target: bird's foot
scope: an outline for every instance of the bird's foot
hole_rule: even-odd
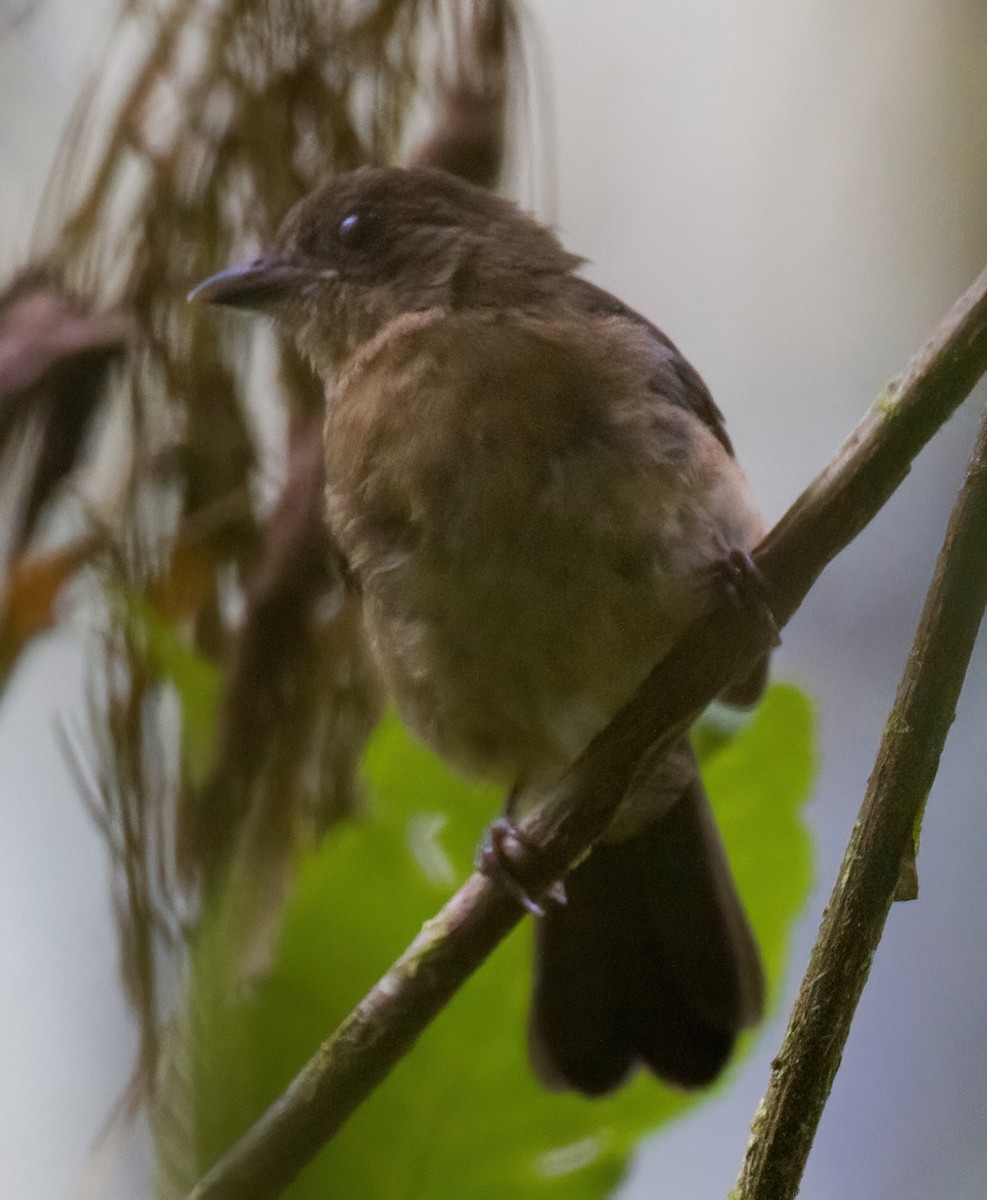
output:
[[[773,646],[780,645],[780,633],[769,602],[770,592],[766,580],[748,552],[741,549],[733,549],[713,567],[716,582],[729,602],[737,608],[746,611],[760,625],[766,628],[771,636]]]
[[[524,853],[534,849],[514,819],[516,796],[513,791],[505,807],[505,814],[490,826],[477,854],[477,868],[504,888],[527,911],[535,916],[544,916],[546,902],[562,905],[567,902],[563,881],[558,880],[541,896],[535,898],[517,875],[517,866]]]

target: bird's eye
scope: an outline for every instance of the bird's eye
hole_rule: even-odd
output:
[[[337,237],[344,246],[352,248],[358,247],[366,241],[369,230],[370,222],[366,214],[354,211],[344,216],[337,226]]]

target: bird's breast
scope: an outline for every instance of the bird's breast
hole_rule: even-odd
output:
[[[346,379],[330,405],[326,432],[329,523],[360,586],[369,641],[395,702],[408,724],[439,752],[468,771],[508,782],[551,775],[579,754],[696,615],[705,595],[704,565],[717,556],[722,530],[705,506],[699,461],[708,450],[697,422],[678,411],[666,413],[674,454],[648,450],[658,427],[636,429],[590,372],[506,337],[463,339],[408,338]],[[683,438],[699,438],[698,458],[683,447]]]

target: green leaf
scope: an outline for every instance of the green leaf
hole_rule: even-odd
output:
[[[283,1089],[297,1070],[471,869],[475,846],[502,801],[494,790],[463,783],[389,718],[375,736],[364,761],[372,799],[367,817],[337,830],[301,865],[273,968],[250,996],[230,1001],[216,985],[217,949],[201,945],[189,1004],[196,1021],[192,1047],[200,1170],[210,1164]],[[605,1196],[619,1182],[638,1138],[702,1100],[683,1096],[644,1076],[602,1102],[545,1092],[533,1079],[525,1055],[531,929],[526,921],[465,986],[390,1077],[285,1194],[295,1200],[408,1200],[525,1200],[529,1197],[589,1200]],[[809,839],[799,817],[813,774],[812,719],[808,701],[793,687],[775,685],[749,723],[729,738],[715,736],[703,768],[740,886],[763,948],[769,977],[777,988],[793,922],[807,896],[810,880]]]

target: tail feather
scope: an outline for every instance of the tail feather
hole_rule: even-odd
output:
[[[764,996],[763,975],[757,948],[734,885],[707,799],[697,773],[668,812],[623,842],[602,842],[566,879],[567,904],[550,909],[537,923],[536,971],[530,1030],[532,1062],[545,1084],[598,1096],[620,1085],[635,1064],[641,1062],[667,1081],[686,1088],[710,1083],[726,1063],[738,1032],[761,1018]]]

